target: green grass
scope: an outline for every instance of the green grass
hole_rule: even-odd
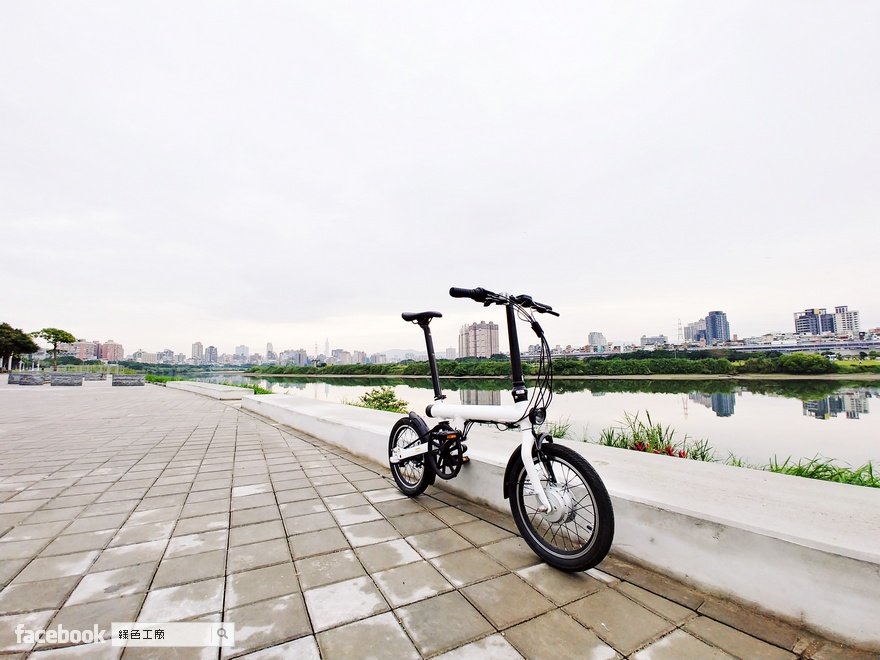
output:
[[[145,374],[145,381],[149,382],[158,383],[162,383],[162,384],[173,381],[180,381],[187,380],[186,378],[175,376],[163,376],[151,374]]]
[[[646,420],[642,420],[637,412],[634,416],[626,412],[622,425],[604,429],[596,442],[605,446],[711,462],[720,462],[707,440],[694,440],[685,435],[680,441],[675,438],[675,432],[669,426],[665,427],[651,419],[650,414],[646,412]],[[766,466],[753,465],[729,452],[723,463],[730,466],[754,469],[846,484],[880,488],[880,475],[875,474],[871,460],[861,467],[854,468],[837,465],[834,460],[818,457],[811,459],[802,459],[796,463],[789,457],[780,463],[775,456]]]
[[[255,384],[240,383],[222,382],[221,385],[238,387],[253,390],[255,394],[259,395],[268,394],[273,394],[272,390],[264,388]]]
[[[372,409],[405,414],[408,412],[409,403],[403,399],[398,399],[393,388],[382,386],[371,390],[355,401],[343,400],[344,404]]]

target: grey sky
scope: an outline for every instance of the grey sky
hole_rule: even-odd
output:
[[[863,327],[880,326],[877,268],[880,162],[880,3],[870,2],[215,2],[3,2],[0,9],[0,319],[29,331],[55,325],[84,338],[121,341],[127,349],[188,351],[197,339],[229,353],[242,342],[254,350],[331,346],[369,351],[420,345],[420,332],[400,321],[399,312],[434,308],[445,314],[434,326],[438,349],[454,345],[460,324],[503,317],[445,294],[451,285],[530,293],[563,313],[544,324],[552,343],[583,345],[592,330],[618,341],[677,331],[677,326],[721,308],[739,337],[793,328],[792,312],[808,307],[846,304],[860,311]]]

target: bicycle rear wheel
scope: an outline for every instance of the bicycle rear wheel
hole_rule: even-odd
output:
[[[391,473],[399,489],[405,494],[412,497],[419,495],[425,491],[428,486],[434,483],[435,474],[426,460],[427,454],[421,454],[401,461],[397,463],[389,462]],[[423,421],[418,418],[407,417],[399,419],[392,429],[389,440],[389,460],[393,455],[395,448],[407,449],[422,442],[427,442],[428,431]]]
[[[510,488],[510,504],[513,517],[524,539],[537,555],[550,565],[565,571],[581,571],[594,567],[604,559],[610,549],[614,532],[614,519],[611,501],[602,480],[585,458],[570,448],[554,444],[546,444],[541,448],[540,457],[532,453],[541,478],[541,484],[553,507],[549,512],[539,512],[540,503],[520,457],[512,466]]]

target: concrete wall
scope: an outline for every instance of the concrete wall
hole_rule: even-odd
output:
[[[50,382],[51,386],[82,386],[83,382],[83,373],[77,373],[53,372],[50,376]]]
[[[880,619],[877,615],[880,592],[880,490],[825,482],[766,472],[641,453],[576,442],[564,442],[587,458],[605,481],[615,506],[616,532],[612,551],[698,588],[731,599],[831,637],[880,652]],[[244,397],[241,407],[340,447],[387,468],[389,430],[400,415],[284,395]],[[518,441],[517,435],[475,426],[467,442],[470,461],[455,480],[435,482],[439,487],[505,512],[510,510],[501,493],[503,470]]]
[[[112,374],[112,386],[145,386],[145,376],[141,374]]]
[[[166,387],[173,389],[177,389],[192,392],[220,400],[240,400],[246,395],[254,395],[253,389],[243,388],[240,387],[193,381],[170,381],[166,383]]]

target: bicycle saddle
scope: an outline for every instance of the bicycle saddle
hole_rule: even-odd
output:
[[[417,313],[407,312],[401,314],[403,320],[410,322],[416,322],[420,323],[425,322],[430,322],[430,319],[443,317],[441,313],[434,311],[426,311]]]

